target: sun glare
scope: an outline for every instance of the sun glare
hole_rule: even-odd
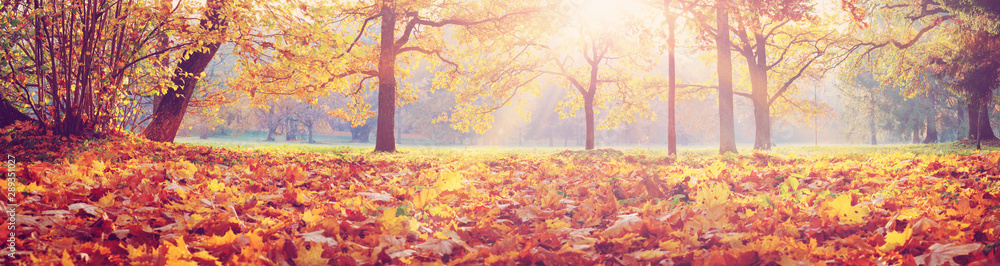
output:
[[[575,17],[582,23],[591,27],[600,27],[617,25],[626,19],[630,16],[638,14],[641,9],[638,3],[634,1],[624,0],[579,0],[574,2],[576,5]]]

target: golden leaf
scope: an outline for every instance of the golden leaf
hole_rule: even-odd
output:
[[[320,209],[316,209],[316,211],[310,210],[308,210],[302,214],[302,220],[307,223],[306,224],[311,226],[314,225],[323,218],[321,214],[322,214],[322,210]]]
[[[61,261],[61,265],[66,266],[71,266],[75,265],[71,257],[65,248],[62,253]]]
[[[188,250],[186,244],[183,239],[183,237],[178,237],[176,245],[169,242],[171,241],[166,241],[164,245],[166,246],[167,250],[165,257],[167,258],[166,264],[171,265],[197,265],[197,263],[190,260],[193,254]]]
[[[456,172],[446,171],[441,171],[438,176],[438,178],[434,185],[438,189],[442,191],[453,191],[462,188],[462,184],[461,182],[462,178],[460,174]]]
[[[294,260],[297,265],[327,265],[329,260],[330,259],[325,259],[321,256],[324,250],[322,245],[317,244],[313,244],[306,248],[302,248],[298,249],[298,256]]]
[[[851,196],[847,194],[841,194],[832,201],[829,204],[832,213],[838,218],[839,222],[850,225],[854,225],[864,223],[864,218],[869,214],[869,209],[865,208],[862,206],[851,206]]]
[[[207,186],[212,192],[218,192],[224,189],[225,188],[225,184],[221,182],[217,179],[212,179]]]
[[[237,236],[233,232],[232,230],[228,230],[223,236],[212,236],[207,238],[203,241],[205,245],[216,247],[231,244],[236,241]]]
[[[891,251],[897,247],[905,245],[905,244],[912,235],[913,229],[908,226],[903,232],[899,232],[893,231],[887,233],[885,237],[886,243],[882,246],[878,248],[883,252],[887,252]]]

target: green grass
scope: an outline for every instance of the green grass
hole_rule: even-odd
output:
[[[235,137],[228,136],[205,139],[194,137],[177,138],[176,143],[202,146],[221,147],[237,150],[259,151],[285,153],[305,152],[310,153],[331,154],[341,156],[353,156],[370,154],[374,147],[374,143],[349,143],[347,139],[320,137],[315,138],[320,143],[308,143],[304,141],[289,141],[279,140],[272,142],[261,141],[263,136],[244,135]],[[981,152],[976,150],[975,146],[956,142],[948,143],[918,144],[860,145],[778,145],[766,153],[811,157],[836,154],[882,154],[905,153],[942,155],[947,154],[966,155]],[[546,155],[568,150],[573,151],[583,150],[579,147],[516,147],[462,146],[435,146],[400,144],[398,146],[400,153],[392,156],[420,155],[438,157],[461,157],[465,154],[492,154],[496,156],[509,156]],[[628,154],[644,154],[654,156],[667,156],[666,146],[641,146],[635,145],[610,147]],[[680,156],[711,156],[717,154],[718,148],[709,146],[682,147],[678,149]],[[752,153],[752,145],[745,144],[738,147],[741,154]],[[999,151],[1000,146],[995,145],[983,145],[983,151]]]

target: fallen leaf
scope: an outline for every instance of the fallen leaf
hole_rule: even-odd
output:
[[[633,214],[621,215],[618,216],[618,220],[614,224],[603,231],[602,234],[609,237],[618,237],[624,234],[629,231],[632,231],[638,228],[642,221],[637,212]]]
[[[330,245],[331,246],[337,246],[335,239],[324,236],[325,230],[316,231],[300,234],[297,235],[304,237],[302,238],[307,241]]]
[[[914,258],[918,265],[929,265],[933,266],[942,265],[960,265],[953,260],[954,257],[959,256],[967,255],[972,252],[980,249],[982,245],[978,243],[959,245],[955,245],[955,243],[943,244],[935,243],[929,248],[925,254],[918,256]]]

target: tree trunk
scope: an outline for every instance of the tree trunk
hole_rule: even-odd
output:
[[[869,125],[871,136],[870,141],[871,145],[877,145],[876,131],[875,110],[875,94],[874,87],[869,87],[870,107],[869,113],[870,119]]]
[[[314,136],[313,124],[310,120],[310,122],[306,124],[307,129],[308,133],[308,142],[311,143],[315,143]]]
[[[870,140],[870,144],[873,145],[878,145],[877,142],[876,133],[877,133],[874,121],[874,118],[872,118],[872,122],[870,122],[870,136],[871,136]]]
[[[7,97],[0,96],[0,128],[6,127],[18,121],[29,121],[34,120],[28,116],[16,109],[6,98]]]
[[[727,0],[720,0],[716,2],[717,20],[717,34],[716,38],[717,48],[717,63],[719,79],[719,106],[720,128],[720,155],[728,152],[737,153],[735,138],[733,103],[732,69],[731,54],[731,43],[729,35],[728,12],[729,5]]]
[[[676,140],[676,76],[675,49],[676,45],[675,32],[676,19],[668,18],[668,85],[668,155],[677,155]],[[666,3],[664,8],[667,8]]]
[[[171,81],[176,87],[168,89],[161,99],[154,111],[152,120],[142,134],[148,139],[159,142],[173,142],[185,114],[189,101],[200,78],[202,73],[214,56],[221,43],[205,43],[206,50],[187,51],[188,57],[180,62]],[[225,30],[227,22],[218,12],[227,4],[220,0],[209,0],[205,3],[208,9],[206,18],[201,20],[200,27],[208,29],[210,33],[222,34]]]
[[[182,121],[195,87],[197,86],[202,73],[215,56],[215,52],[219,50],[220,43],[205,43],[206,50],[187,51],[188,57],[177,64],[177,68],[174,72],[174,77],[169,80],[177,87],[168,89],[161,99],[159,104],[153,112],[153,119],[142,133],[149,140],[161,142],[173,142]],[[210,33],[225,33],[227,21],[220,16],[219,11],[224,6],[223,0],[209,0],[205,4],[208,8],[207,17],[201,20],[201,27],[208,29]]]
[[[750,74],[751,84],[751,96],[754,109],[755,127],[755,150],[769,150],[771,147],[771,138],[768,93],[768,80],[766,70],[766,43],[762,34],[756,32],[755,37],[756,40],[754,52],[749,55],[757,57],[745,58],[749,61],[747,65]]]
[[[932,112],[927,118],[925,126],[927,126],[925,130],[926,134],[925,138],[922,143],[936,143],[938,140],[938,133],[936,125],[936,115]]]
[[[588,93],[584,98],[585,104],[584,102],[586,125],[586,131],[585,150],[591,150],[595,148],[595,126],[593,105],[594,103],[594,96],[592,93]]]
[[[917,144],[921,142],[920,137],[920,127],[918,123],[914,123],[912,129],[911,144]]]
[[[554,146],[553,134],[551,128],[548,133],[549,141],[549,145],[550,147]]]
[[[595,56],[591,65],[590,81],[586,90],[583,96],[584,98],[584,104],[586,131],[585,150],[591,150],[595,148],[595,116],[593,108],[594,108],[594,99],[596,94],[598,78],[598,62],[601,60],[596,56]]]
[[[378,117],[376,133],[376,141],[375,152],[396,152],[396,147],[394,131],[396,82],[394,72],[396,57],[394,30],[396,22],[396,13],[393,4],[383,2],[381,18],[380,45],[378,83],[379,83],[378,96]]]
[[[268,109],[267,123],[268,131],[265,141],[275,141],[274,137],[277,129],[277,125],[278,123],[274,121],[274,109],[273,107]]]
[[[267,137],[266,135],[266,141],[275,141],[274,135],[276,134],[277,126],[272,124],[273,125],[269,125]]]
[[[985,141],[997,140],[998,139],[994,133],[989,118],[989,114],[985,100],[975,100],[971,99],[967,109],[968,114],[969,138],[970,140]],[[975,104],[971,102],[976,101]]]
[[[351,143],[368,143],[370,140],[370,136],[372,129],[372,124],[377,123],[377,119],[369,119],[369,121],[366,121],[365,125],[357,127],[351,127],[350,130],[352,137]]]

